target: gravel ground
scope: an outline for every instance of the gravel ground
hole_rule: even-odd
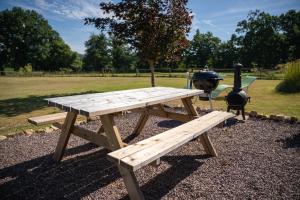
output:
[[[300,125],[250,119],[243,123],[234,123],[222,128],[214,128],[209,131],[212,142],[219,153],[219,157],[207,157],[198,139],[191,142],[163,157],[161,165],[157,167],[147,166],[137,171],[136,175],[146,199],[280,199],[300,199]],[[42,133],[29,136],[24,135],[6,139],[0,143],[0,199],[128,199],[127,192],[116,167],[106,160],[105,156],[107,151],[99,148],[77,137],[71,136],[68,147],[62,162],[56,164],[51,158],[59,136],[59,130],[52,133]],[[127,114],[116,119],[123,137],[130,144],[164,131],[181,123],[156,117],[151,117],[141,135],[135,138],[130,137],[130,133],[133,129],[138,118],[138,114]],[[90,129],[96,129],[100,122],[95,120],[86,125]]]

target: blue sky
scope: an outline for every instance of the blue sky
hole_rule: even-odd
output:
[[[52,27],[58,32],[68,45],[75,51],[83,54],[85,49],[84,43],[92,33],[99,33],[99,31],[92,26],[84,25],[83,17],[104,16],[98,6],[101,0],[0,0],[0,10],[8,9],[17,6],[27,9],[31,9],[35,10],[44,16]],[[194,12],[194,17],[191,31],[189,35],[192,37],[198,28],[202,32],[210,31],[223,40],[228,40],[236,28],[237,22],[245,19],[249,11],[258,9],[276,15],[283,13],[291,9],[300,10],[300,0],[189,0],[188,7]]]

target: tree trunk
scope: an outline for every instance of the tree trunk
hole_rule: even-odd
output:
[[[151,73],[151,86],[154,87],[155,87],[155,81],[154,66],[154,62],[152,61],[148,61],[150,67]]]

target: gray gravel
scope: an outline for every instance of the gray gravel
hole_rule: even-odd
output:
[[[206,156],[199,140],[194,140],[173,152],[163,157],[161,165],[157,167],[148,166],[138,170],[136,174],[146,199],[280,199],[300,199],[300,126],[295,124],[279,123],[268,121],[250,119],[244,123],[233,123],[223,128],[214,128],[208,132],[219,154],[218,158]],[[0,143],[0,199],[128,199],[127,192],[116,167],[106,160],[105,156],[107,151],[72,135],[62,163],[55,163],[51,158],[59,135],[58,131],[51,133],[42,133],[29,136],[24,135],[6,139]],[[141,135],[135,138],[129,137],[138,118],[138,114],[128,114],[115,119],[122,133],[122,137],[130,144],[164,131],[181,123],[156,117],[151,117]],[[100,122],[96,121],[84,125],[91,129],[96,129]]]

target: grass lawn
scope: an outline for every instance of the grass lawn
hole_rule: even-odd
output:
[[[150,87],[150,77],[0,77],[0,134],[5,135],[12,132],[35,127],[27,123],[27,118],[47,114],[58,112],[58,109],[47,107],[46,102],[42,99],[49,97],[97,92],[101,92],[133,88]],[[272,114],[282,114],[294,116],[300,118],[300,93],[287,95],[279,94],[275,92],[274,88],[281,81],[275,80],[258,80],[249,88],[249,94],[251,97],[251,103],[246,106],[247,111],[256,110],[261,113]],[[182,88],[186,85],[186,79],[182,78],[157,78],[157,86],[166,86]],[[219,98],[213,103],[215,107],[222,108],[227,108],[223,98]],[[208,102],[197,100],[196,105],[204,107],[209,107]],[[225,83],[233,84],[232,78],[226,78]],[[223,96],[227,93],[224,93],[220,96]],[[176,105],[181,102],[175,102]]]

